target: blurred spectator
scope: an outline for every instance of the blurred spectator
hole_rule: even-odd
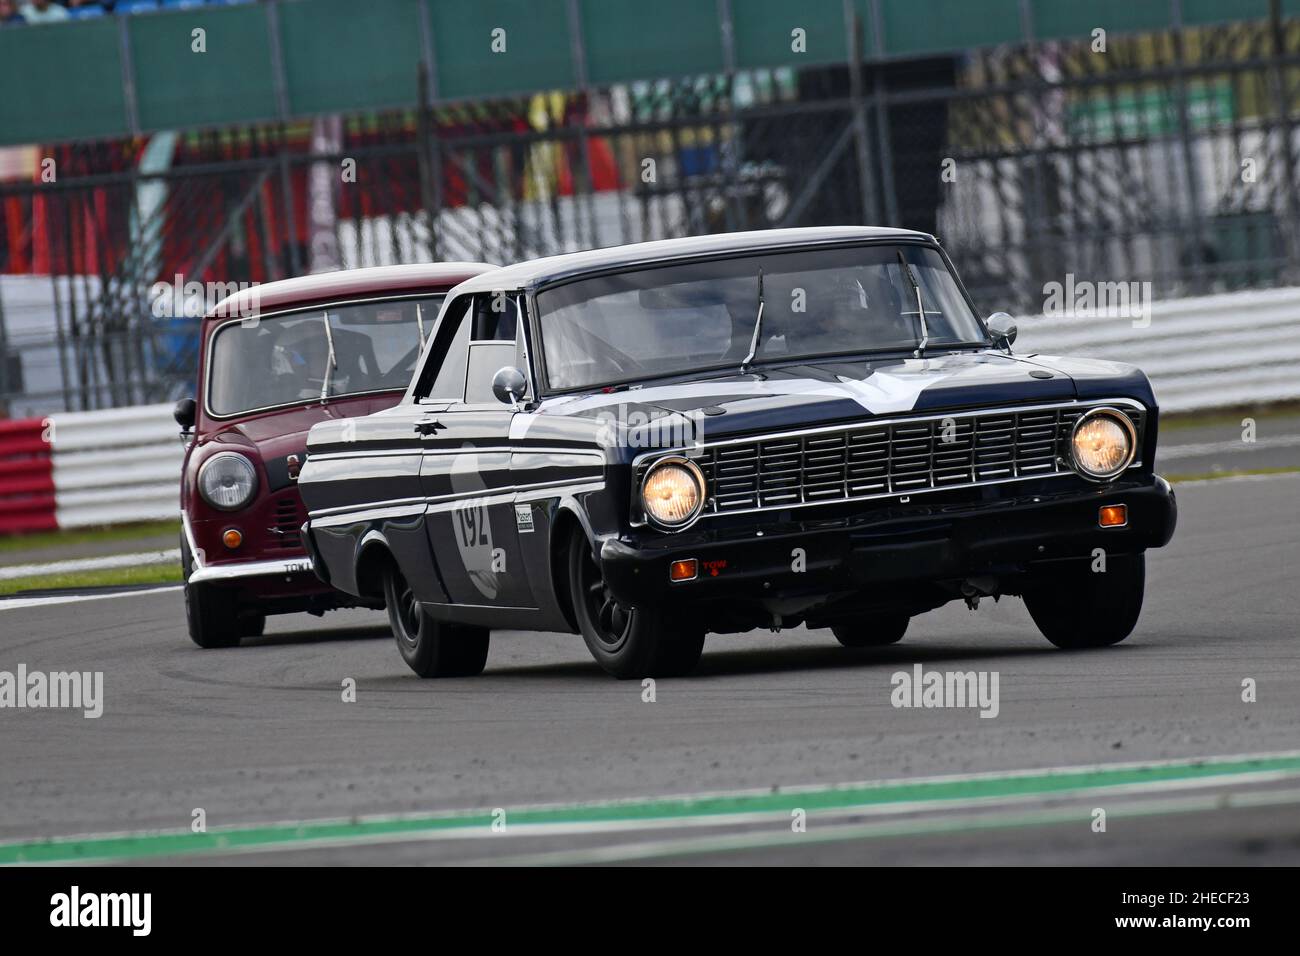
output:
[[[17,10],[15,0],[0,0],[0,25],[15,23],[20,24],[26,22]]]
[[[68,11],[62,6],[54,3],[49,0],[32,0],[20,6],[19,11],[25,21],[29,24],[37,24],[64,21],[69,19]]]

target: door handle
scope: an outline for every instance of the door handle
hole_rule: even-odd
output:
[[[446,427],[436,420],[425,420],[415,423],[414,427],[414,431],[422,435],[429,435],[436,434],[437,431]]]

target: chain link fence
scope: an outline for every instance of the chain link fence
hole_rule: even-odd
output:
[[[50,148],[54,180],[0,186],[0,412],[16,416],[164,401],[189,391],[195,370],[198,324],[185,306],[187,284],[263,282],[306,272],[402,262],[469,259],[501,263],[577,249],[700,233],[839,223],[892,224],[934,233],[944,242],[983,311],[1038,312],[1049,282],[1146,283],[1156,299],[1297,283],[1296,119],[1300,81],[1300,21],[1259,22],[1111,39],[991,47],[965,55],[794,70],[751,71],[358,117],[325,117],[310,123],[155,136],[141,141]]]

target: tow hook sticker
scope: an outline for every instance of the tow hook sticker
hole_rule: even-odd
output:
[[[525,504],[516,504],[515,508],[517,528],[518,533],[530,533],[534,531],[534,524],[531,505]]]

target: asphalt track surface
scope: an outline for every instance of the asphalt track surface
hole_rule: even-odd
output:
[[[711,636],[696,676],[656,682],[654,703],[643,701],[643,686],[603,676],[575,635],[495,633],[486,671],[480,678],[421,682],[402,665],[380,615],[364,612],[272,618],[266,637],[232,650],[197,651],[185,637],[178,589],[36,604],[0,603],[0,670],[103,670],[105,711],[98,720],[67,710],[0,710],[0,863],[81,861],[240,864],[477,863],[1298,864],[1300,849],[1300,475],[1195,482],[1179,486],[1180,524],[1172,546],[1149,555],[1147,604],[1134,636],[1114,649],[1066,654],[1045,643],[1016,598],[971,611],[957,604],[915,619],[903,644],[849,652],[824,631]],[[973,709],[893,708],[891,675],[920,663],[926,670],[999,672],[1000,711],[990,720]],[[207,833],[190,832],[195,807],[206,813]],[[1256,702],[1241,699],[1246,678],[1256,681]],[[346,678],[356,681],[356,701],[341,699]]]

